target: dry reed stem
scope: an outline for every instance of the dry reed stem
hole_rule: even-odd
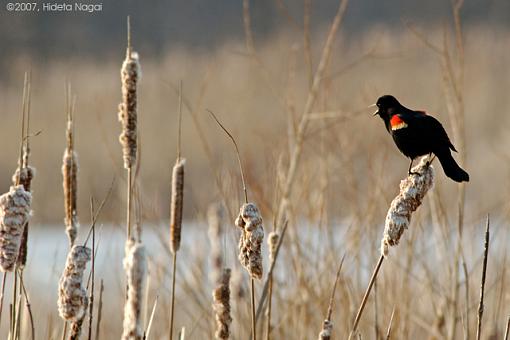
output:
[[[222,218],[222,207],[218,204],[212,204],[208,210],[208,233],[211,246],[211,270],[210,279],[213,284],[217,284],[222,276],[223,259],[222,254],[222,232],[221,228]]]
[[[75,322],[83,319],[88,305],[88,301],[86,289],[83,286],[83,275],[86,267],[86,263],[91,260],[91,249],[85,246],[74,245],[71,249],[68,254],[64,271],[59,282],[59,287],[58,308],[60,316],[65,320]]]
[[[268,279],[269,279],[268,297],[267,316],[266,340],[270,340],[271,326],[272,299],[273,283],[272,272],[271,275]],[[279,234],[273,230],[269,235],[267,240],[268,244],[269,254],[269,262],[272,263],[276,260],[276,252],[278,244],[279,238]]]
[[[234,224],[243,230],[239,242],[239,260],[248,272],[252,278],[261,279],[263,274],[263,270],[261,250],[261,246],[263,241],[264,233],[261,216],[257,206],[253,203],[246,203],[240,208],[240,212]]]
[[[381,241],[381,254],[387,256],[389,251],[389,247],[397,245],[404,231],[409,226],[412,214],[421,204],[423,199],[428,191],[433,186],[434,176],[434,171],[428,160],[428,157],[423,157],[418,165],[411,170],[413,174],[400,182],[400,194],[392,201],[386,217],[384,235]]]
[[[392,312],[389,323],[386,334],[386,340],[390,340],[391,336],[393,322],[395,311],[396,310],[394,306]]]
[[[216,287],[213,291],[213,309],[215,313],[216,325],[215,339],[228,339],[230,335],[230,325],[232,321],[231,313],[230,298],[230,287],[231,269],[225,268],[223,271]]]
[[[296,177],[298,165],[301,158],[305,136],[309,121],[309,115],[312,111],[316,101],[321,84],[331,56],[334,39],[344,16],[348,4],[348,0],[341,0],[337,11],[330,28],[317,69],[314,75],[311,87],[309,91],[304,109],[296,133],[296,142],[289,157],[289,162],[285,182],[283,188],[282,199],[281,199],[276,212],[276,221],[279,226],[285,219],[285,215],[288,205],[288,201],[291,195],[291,191]]]
[[[141,323],[141,315],[143,296],[143,287],[146,270],[146,258],[144,246],[140,243],[136,242],[132,239],[127,239],[125,249],[126,253],[123,261],[128,283],[127,298],[124,309],[124,318],[122,340],[141,340],[143,337],[143,331]]]
[[[330,340],[332,335],[333,327],[333,323],[331,319],[332,315],[334,299],[336,289],[340,275],[343,264],[345,258],[345,254],[341,259],[336,275],[335,280],[330,297],[326,319],[323,321],[323,325],[320,334],[319,332],[318,340]]]
[[[136,164],[137,146],[137,84],[141,76],[141,70],[139,62],[139,55],[135,52],[131,51],[131,47],[129,44],[121,70],[122,94],[122,101],[119,105],[119,111],[118,118],[122,125],[122,132],[119,138],[123,151],[124,166],[127,170],[131,168]]]
[[[483,267],[481,280],[480,297],[479,305],[478,309],[477,330],[477,335],[476,340],[480,340],[481,336],[482,325],[482,321],[484,309],[484,294],[486,278],[486,274],[487,266],[488,256],[490,241],[490,221],[489,216],[487,216],[486,227],[485,237],[484,252]]]
[[[171,213],[170,220],[170,246],[172,253],[176,253],[180,249],[182,221],[183,201],[184,173],[184,169],[185,159],[179,158],[173,168],[172,179]]]
[[[504,338],[504,340],[508,340],[510,335],[510,315],[507,320],[506,328]]]
[[[19,254],[21,240],[24,228],[29,219],[31,212],[31,196],[30,192],[26,191],[21,184],[16,186],[11,186],[9,192],[0,196],[0,269],[5,272],[9,271],[13,271]]]

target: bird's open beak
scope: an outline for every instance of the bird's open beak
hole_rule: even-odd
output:
[[[371,115],[374,116],[375,116],[379,114],[379,109],[378,109]],[[371,108],[376,107],[377,104],[373,104],[371,105],[370,105],[366,108]]]

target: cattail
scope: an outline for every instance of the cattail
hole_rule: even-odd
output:
[[[279,234],[277,232],[273,231],[268,236],[268,241],[267,239],[269,251],[269,260],[271,264],[275,259],[277,246],[278,246],[279,236]]]
[[[14,186],[19,179],[19,184],[22,185],[27,192],[31,192],[31,180],[35,177],[36,171],[34,167],[30,166],[24,166],[23,168],[18,167],[12,179]],[[17,260],[17,264],[20,268],[24,268],[26,264],[27,259],[28,245],[28,236],[29,222],[27,221],[23,230],[22,236],[21,238],[19,252]],[[25,162],[24,160],[23,164],[27,164],[28,160]],[[25,150],[24,157],[27,153]]]
[[[209,207],[208,212],[208,223],[209,227],[208,231],[211,248],[211,269],[212,267],[211,276],[211,281],[215,284],[219,281],[223,264],[221,241],[221,237],[222,233],[221,230],[222,210],[220,204],[214,204]]]
[[[183,200],[184,174],[184,169],[185,159],[179,157],[173,169],[172,178],[171,214],[170,221],[170,240],[171,250],[174,254],[180,249],[182,220]]]
[[[136,162],[137,146],[137,83],[141,76],[141,71],[138,54],[136,52],[132,52],[130,47],[128,47],[125,60],[122,65],[121,71],[122,93],[122,101],[119,105],[119,111],[118,118],[122,125],[122,132],[119,139],[123,149],[124,168],[128,169],[132,168]]]
[[[78,229],[77,208],[77,190],[78,188],[77,183],[78,163],[77,154],[72,148],[68,147],[64,152],[62,169],[63,179],[65,214],[65,219],[66,233],[68,237],[70,245],[73,245],[77,236]]]
[[[323,323],[323,326],[321,331],[319,334],[318,340],[330,340],[333,328],[333,324],[329,319],[325,319]]]
[[[400,182],[400,193],[392,202],[386,217],[384,235],[381,244],[381,255],[388,256],[389,246],[397,245],[404,230],[408,228],[411,218],[412,213],[420,206],[424,197],[429,189],[433,186],[434,176],[434,171],[429,162],[428,157],[423,157],[418,165],[411,170],[414,173]]]
[[[126,242],[125,257],[123,263],[127,278],[127,300],[125,304],[124,311],[123,333],[122,338],[124,340],[141,340],[143,336],[143,332],[141,322],[141,314],[143,298],[143,287],[146,269],[145,247],[140,243],[136,242],[132,239],[130,239]]]
[[[230,298],[230,287],[231,269],[225,268],[222,273],[217,286],[213,292],[213,309],[215,313],[216,322],[217,326],[215,334],[216,339],[228,339],[230,334],[230,325],[232,321],[231,313]]]
[[[242,228],[243,230],[239,243],[239,259],[241,263],[249,273],[252,278],[262,279],[263,271],[261,249],[261,245],[263,241],[264,233],[261,216],[257,207],[254,203],[245,203],[240,209],[240,213],[235,222],[236,226]]]
[[[0,196],[0,269],[5,272],[13,270],[19,254],[20,247],[24,226],[28,222],[31,212],[30,206],[31,204],[31,196],[30,192],[26,191],[21,184],[16,186],[11,186],[9,192]]]
[[[71,323],[71,331],[69,336],[69,340],[79,340],[81,336],[83,323],[85,319],[85,313],[81,319]],[[87,307],[84,308],[87,309]]]
[[[91,260],[91,249],[85,246],[74,245],[69,252],[67,258],[65,268],[59,283],[59,289],[58,308],[60,316],[67,321],[77,322],[84,317],[88,305],[88,301],[86,289],[83,286],[83,276],[87,262]]]

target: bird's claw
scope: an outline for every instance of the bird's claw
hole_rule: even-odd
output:
[[[420,173],[416,172],[409,171],[408,174],[409,176],[414,175],[420,176]]]

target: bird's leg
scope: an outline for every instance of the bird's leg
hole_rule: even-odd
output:
[[[408,175],[420,175],[419,173],[413,172],[411,170],[413,163],[414,159],[412,157],[410,163],[408,170]]]
[[[436,157],[435,154],[432,158],[432,154],[434,153],[430,152],[428,158],[429,156],[429,159],[426,164],[428,165],[426,166],[430,166],[433,161],[434,161]]]

